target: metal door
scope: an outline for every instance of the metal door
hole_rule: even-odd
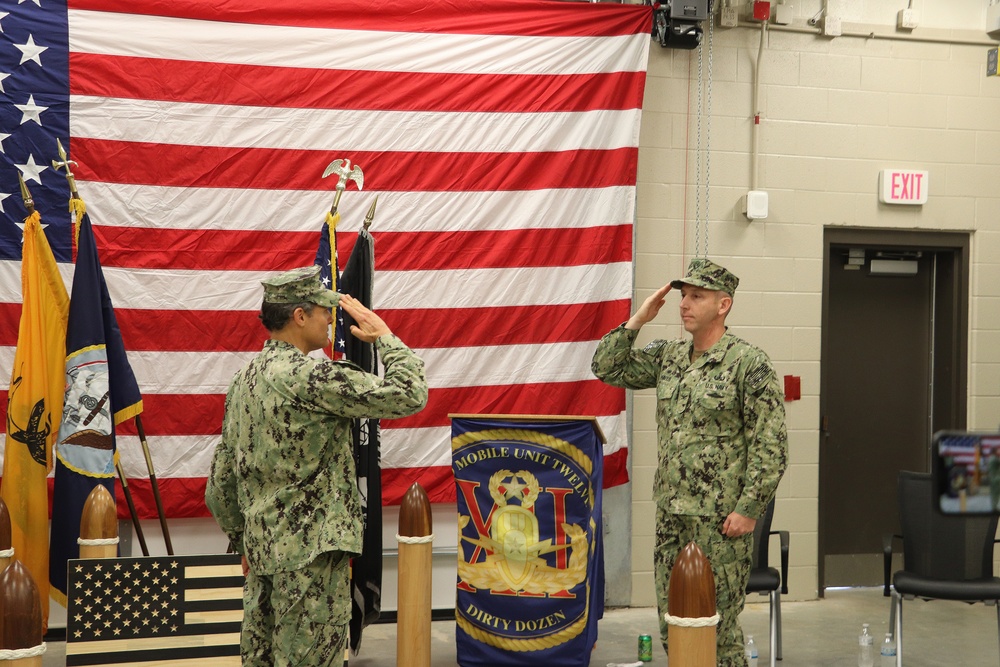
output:
[[[942,428],[964,428],[965,421],[966,372],[965,367],[967,301],[967,237],[963,235],[838,229],[826,231],[823,338],[821,365],[819,510],[820,590],[830,586],[875,585],[882,583],[882,537],[899,531],[895,481],[899,470],[928,471],[930,434]]]

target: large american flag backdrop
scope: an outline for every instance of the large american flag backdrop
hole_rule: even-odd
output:
[[[15,177],[24,174],[68,285],[72,271],[66,178],[51,167],[58,136],[67,147],[95,232],[104,273],[144,403],[143,419],[168,516],[204,516],[203,486],[221,423],[224,394],[234,372],[259,350],[266,335],[259,323],[260,280],[271,273],[312,263],[335,183],[321,173],[335,159],[347,158],[364,169],[364,192],[350,184],[340,203],[339,258],[344,262],[375,194],[375,307],[397,334],[425,358],[431,391],[427,408],[413,418],[382,422],[383,500],[392,505],[418,480],[435,502],[453,501],[448,413],[595,415],[607,437],[606,484],[627,482],[625,395],[593,378],[588,366],[598,338],[629,316],[639,124],[651,25],[650,7],[599,3],[521,0],[474,3],[433,0],[418,3],[240,0],[31,0],[5,1],[0,16],[0,208],[0,379],[8,382],[20,308],[20,222],[24,215]],[[118,429],[118,446],[140,513],[156,516],[140,446],[131,421]]]

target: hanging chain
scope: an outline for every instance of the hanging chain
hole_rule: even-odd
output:
[[[706,124],[705,169],[705,185],[704,189],[705,203],[705,239],[704,256],[708,257],[709,249],[711,173],[710,169],[711,145],[712,99],[713,75],[713,49],[714,21],[710,14],[708,33],[708,64],[707,87]]]
[[[702,162],[703,158],[702,145],[703,88],[703,48],[699,44],[698,51],[698,73],[696,126],[696,161],[695,232],[695,240],[694,257],[701,256],[701,239],[702,217],[701,212],[702,190]]]
[[[709,243],[710,195],[711,118],[712,110],[713,51],[714,21],[709,19],[707,47],[703,41],[698,48],[697,127],[696,152],[695,241],[694,255],[698,257],[707,256]],[[707,63],[707,82],[705,77],[704,54],[706,48],[708,52]],[[704,244],[702,244],[702,232],[704,228]],[[705,121],[704,129],[702,121],[704,117]]]

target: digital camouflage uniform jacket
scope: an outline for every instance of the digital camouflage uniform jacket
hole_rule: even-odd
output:
[[[215,450],[206,491],[206,504],[238,552],[246,556],[253,571],[266,575],[302,568],[323,553],[336,550],[356,554],[362,551],[363,521],[351,444],[351,422],[354,417],[395,418],[411,415],[424,407],[428,394],[423,361],[395,336],[388,335],[379,337],[376,344],[386,370],[383,378],[364,372],[349,362],[309,357],[289,343],[268,339],[262,351],[234,376],[227,393],[221,442]]]
[[[652,493],[657,504],[674,514],[726,517],[732,510],[749,518],[759,518],[776,490],[787,463],[787,440],[782,392],[774,368],[764,352],[727,331],[719,341],[691,365],[691,341],[681,340],[656,340],[641,350],[631,348],[639,331],[625,329],[623,325],[608,333],[599,343],[591,366],[596,377],[612,385],[633,389],[657,388],[658,465]]]

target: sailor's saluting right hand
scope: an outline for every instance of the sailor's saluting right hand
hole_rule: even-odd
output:
[[[672,289],[670,284],[668,283],[649,296],[627,322],[625,326],[626,329],[637,330],[647,323],[655,318],[662,307],[665,303],[665,296]]]
[[[392,333],[388,326],[380,317],[353,297],[347,294],[340,294],[339,306],[357,323],[351,326],[351,333],[360,340],[368,343],[372,343],[381,336],[388,335]]]

